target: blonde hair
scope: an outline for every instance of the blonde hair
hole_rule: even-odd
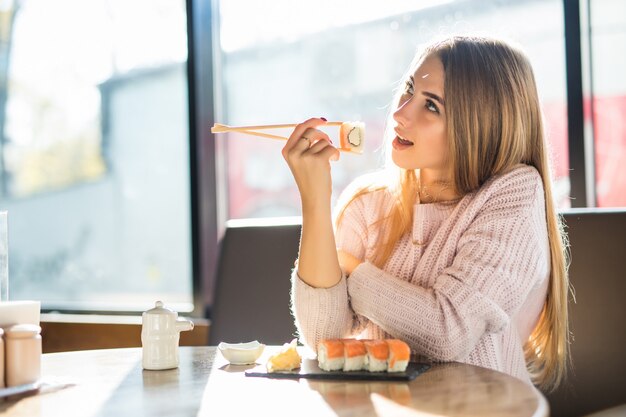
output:
[[[567,240],[553,200],[548,152],[534,74],[527,58],[520,50],[502,41],[490,38],[454,36],[432,44],[416,57],[410,69],[414,70],[423,59],[434,54],[441,59],[445,73],[444,93],[452,188],[461,196],[477,190],[491,177],[506,172],[521,163],[535,167],[541,176],[545,195],[545,209],[550,250],[551,268],[547,298],[538,323],[524,346],[527,367],[534,383],[548,391],[556,388],[565,376],[569,360],[568,302],[569,284],[567,269]],[[396,168],[398,174],[391,184],[374,184],[360,188],[346,204],[364,194],[382,188],[388,189],[395,197],[395,203],[388,215],[380,219],[379,225],[385,224],[388,239],[376,247],[373,263],[382,268],[390,256],[397,241],[411,228],[413,207],[417,200],[419,177],[415,171]],[[397,106],[399,102],[399,94],[394,100]],[[342,210],[336,220],[341,220]]]

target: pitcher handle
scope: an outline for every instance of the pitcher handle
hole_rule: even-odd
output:
[[[193,330],[194,326],[194,324],[191,320],[184,318],[178,318],[176,322],[176,328],[179,332],[182,331],[188,331]]]

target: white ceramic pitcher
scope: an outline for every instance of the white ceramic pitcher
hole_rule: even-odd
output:
[[[151,370],[159,370],[177,368],[179,364],[179,355],[178,351],[180,334],[181,331],[185,331],[192,330],[194,326],[190,320],[182,318],[178,318],[178,313],[165,307],[161,301],[155,302],[155,308],[145,311],[142,316],[142,330],[141,337],[143,350],[142,353],[142,364],[144,369]]]

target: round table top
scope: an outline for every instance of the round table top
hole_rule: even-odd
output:
[[[343,381],[246,377],[244,372],[253,366],[230,366],[215,347],[181,347],[179,368],[161,371],[142,370],[142,348],[98,350],[44,354],[42,361],[42,388],[38,394],[0,400],[0,415],[13,417],[30,416],[165,416],[260,415],[285,416],[304,415],[327,416],[498,416],[548,416],[547,401],[535,388],[509,375],[487,369],[460,363],[436,364],[411,382]],[[263,363],[277,347],[268,347],[257,363]]]

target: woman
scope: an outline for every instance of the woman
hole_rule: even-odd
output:
[[[531,66],[522,52],[499,40],[473,37],[452,37],[428,46],[411,66],[404,87],[396,99],[392,120],[391,157],[396,172],[390,179],[381,173],[365,177],[346,191],[334,227],[332,222],[330,161],[340,156],[327,135],[317,129],[326,119],[311,119],[297,126],[282,151],[301,193],[303,226],[299,257],[292,279],[292,305],[302,342],[314,348],[321,339],[351,337],[402,339],[409,344],[417,360],[458,361],[499,370],[549,390],[557,386],[564,376],[568,356],[567,279],[564,234],[553,203],[548,158],[537,91]]]

